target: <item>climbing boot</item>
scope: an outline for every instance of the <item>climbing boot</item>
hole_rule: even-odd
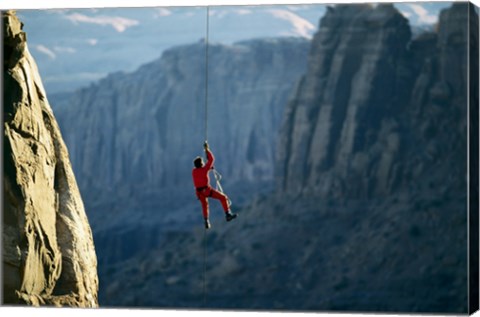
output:
[[[210,229],[211,227],[211,225],[208,219],[205,219],[205,229]]]
[[[229,210],[226,214],[226,220],[227,222],[232,220],[236,218],[237,216],[237,214],[235,214],[230,211]]]

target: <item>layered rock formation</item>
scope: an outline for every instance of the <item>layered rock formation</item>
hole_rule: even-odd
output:
[[[323,272],[329,275],[342,276],[343,281],[330,285],[338,299],[328,305],[339,308],[362,310],[372,307],[381,310],[449,311],[466,312],[467,308],[467,202],[467,133],[469,86],[468,68],[479,53],[469,57],[469,45],[476,46],[472,51],[478,53],[478,41],[469,42],[469,38],[478,38],[478,27],[469,29],[467,20],[478,21],[478,15],[468,11],[469,3],[458,3],[441,13],[436,31],[423,34],[411,40],[406,20],[390,5],[366,6],[339,6],[329,9],[313,42],[307,73],[287,109],[279,154],[278,185],[283,195],[296,199],[290,209],[303,203],[303,209],[318,213],[319,233],[329,240],[338,234],[322,224],[342,217],[342,211],[353,210],[362,214],[358,219],[356,213],[349,216],[356,220],[341,230],[343,243],[337,244],[333,238],[330,248],[314,238],[315,249],[328,254],[331,258]],[[339,215],[328,215],[332,209],[338,209]],[[449,305],[442,305],[441,298],[448,299]]]
[[[408,71],[407,46],[411,36],[408,21],[391,5],[380,5],[373,11],[369,5],[331,7],[321,22],[322,27],[314,38],[310,57],[309,72],[305,75],[294,99],[288,107],[279,156],[281,178],[285,179],[283,186],[291,190],[299,190],[306,188],[314,192],[321,190],[326,192],[339,190],[339,180],[348,178],[363,181],[370,177],[375,178],[379,184],[379,188],[385,188],[391,162],[399,150],[398,124],[395,117],[405,105],[406,96],[408,92],[408,83],[412,79]],[[371,167],[371,162],[379,160],[384,162]],[[376,147],[378,151],[368,152]]]
[[[205,43],[199,43],[173,48],[165,52],[162,57],[130,74],[113,74],[94,85],[77,92],[69,98],[61,98],[52,102],[57,113],[75,170],[81,177],[79,185],[87,201],[96,200],[100,194],[111,200],[112,195],[118,195],[120,200],[127,196],[130,202],[140,195],[178,186],[184,191],[192,192],[190,172],[193,158],[202,154],[202,145],[205,138],[205,87]],[[209,44],[208,101],[208,140],[218,157],[217,167],[229,182],[250,182],[272,181],[274,172],[275,137],[279,127],[284,106],[297,78],[305,71],[308,43],[305,39],[287,38],[248,41],[231,45]]]
[[[439,177],[445,177],[443,169],[447,169],[456,182],[448,184],[464,190],[463,174],[466,169],[466,140],[467,38],[467,24],[463,20],[467,15],[467,4],[458,4],[441,14],[437,33],[424,33],[412,41],[407,20],[390,5],[379,5],[374,11],[368,6],[338,6],[330,9],[322,20],[322,27],[313,41],[309,67],[294,98],[287,108],[279,150],[278,176],[281,187],[292,192],[314,192],[330,197],[364,198],[395,193],[400,188],[422,186],[417,180],[439,176],[433,182],[441,182]]]
[[[92,234],[68,156],[68,152],[49,104],[36,65],[27,48],[26,35],[22,30],[22,24],[13,11],[3,12],[4,70],[4,188],[3,231],[3,304],[16,304],[97,307],[98,281],[96,267],[97,263]]]

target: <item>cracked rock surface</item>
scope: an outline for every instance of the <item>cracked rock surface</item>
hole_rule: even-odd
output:
[[[3,19],[4,57],[4,194],[3,235],[3,304],[50,305],[84,307],[98,307],[98,294],[97,260],[90,226],[86,216],[83,203],[72,169],[67,150],[44,90],[36,64],[29,52],[26,41],[26,35],[22,30],[22,24],[16,16],[14,11],[7,11],[2,14]]]

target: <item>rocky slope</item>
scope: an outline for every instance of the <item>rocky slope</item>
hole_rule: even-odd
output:
[[[390,5],[338,5],[328,10],[313,41],[306,73],[287,107],[280,139],[276,174],[278,187],[276,193],[258,196],[234,223],[214,222],[212,231],[207,234],[206,295],[203,286],[204,245],[202,228],[194,232],[171,229],[159,247],[123,263],[123,270],[110,272],[109,279],[129,275],[122,283],[110,283],[105,291],[105,300],[112,304],[177,307],[204,307],[246,309],[463,313],[467,312],[467,185],[466,181],[467,155],[468,3],[458,3],[441,13],[437,30],[412,39],[407,21]],[[164,296],[142,296],[153,289]],[[478,16],[471,11],[470,20],[478,26]],[[136,288],[136,292],[123,292],[126,285]]]
[[[4,174],[3,243],[3,304],[47,305],[89,307],[97,307],[98,280],[96,267],[97,261],[91,231],[63,139],[47,99],[36,65],[27,48],[26,35],[22,30],[22,25],[13,11],[2,12],[3,24],[4,56],[4,97],[3,101],[4,131]]]

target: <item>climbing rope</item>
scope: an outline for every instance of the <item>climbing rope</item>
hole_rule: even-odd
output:
[[[204,102],[205,112],[205,121],[204,125],[205,131],[205,143],[208,139],[208,95],[209,63],[208,65],[209,59],[208,53],[209,43],[209,5],[206,8],[206,26],[205,49],[205,98]],[[205,227],[204,234],[204,257],[203,280],[203,304],[206,309],[207,305],[207,254],[207,230]],[[224,193],[220,181],[222,177],[220,173],[213,169],[214,175],[216,182],[216,189],[222,193]],[[231,206],[231,202],[229,198],[228,203]]]
[[[204,261],[203,288],[203,302],[205,309],[206,307],[206,296],[207,292],[206,285],[206,281],[207,263],[206,259],[207,257],[207,229],[205,229],[204,232]]]
[[[205,141],[209,140],[208,139],[208,77],[209,67],[208,63],[209,59],[208,57],[209,37],[209,6],[207,6],[206,28],[205,49],[205,102]]]
[[[205,143],[208,139],[208,50],[209,42],[208,44],[209,38],[209,5],[206,8],[206,26],[205,49],[205,106]],[[203,282],[203,305],[206,309],[207,295],[207,230],[205,227],[204,234],[204,259]]]

